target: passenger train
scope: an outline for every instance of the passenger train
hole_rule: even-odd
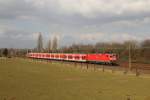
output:
[[[115,63],[116,65],[117,59],[117,55],[115,54],[104,53],[92,54],[80,54],[64,53],[29,53],[26,55],[28,58],[41,59],[53,60],[64,61],[68,61],[77,62],[92,63],[108,64],[114,65]]]

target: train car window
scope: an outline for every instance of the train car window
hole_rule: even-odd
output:
[[[48,55],[47,53],[46,57],[50,57],[49,53]]]
[[[66,58],[68,57],[65,55],[63,55],[64,60]]]
[[[54,58],[54,55],[51,55],[52,58]]]
[[[79,56],[75,56],[75,59],[80,59],[80,57]]]
[[[115,53],[114,55],[113,53],[113,57],[116,57]]]
[[[72,55],[69,55],[68,58],[71,59],[73,58]]]
[[[84,56],[82,56],[82,59],[85,60],[87,58]]]
[[[58,55],[60,56],[61,59],[62,57],[62,55]]]
[[[59,58],[59,55],[55,55],[56,58]]]
[[[114,56],[110,55],[110,59],[111,58]]]
[[[62,55],[62,58],[65,58],[65,55]]]

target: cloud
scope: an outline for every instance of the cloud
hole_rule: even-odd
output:
[[[86,33],[74,34],[68,34],[64,35],[61,41],[62,44],[64,45],[68,44],[66,45],[71,45],[73,43],[78,44],[82,43],[80,44],[94,44],[98,42],[114,42],[123,43],[125,41],[132,40],[141,41],[145,39],[150,39],[149,37],[145,37],[149,34],[142,33],[144,34],[139,34],[135,35],[133,32],[133,34],[129,33],[101,33],[97,32],[99,33],[95,32],[97,33],[88,33],[84,34]]]
[[[62,44],[67,45],[77,41],[81,43],[94,43],[98,41],[123,41],[129,39],[135,39],[139,40],[146,39],[150,35],[150,31],[149,27],[150,23],[150,0],[0,0],[0,48],[5,40],[5,45],[9,44],[14,43],[14,46],[18,47],[23,45],[16,45],[17,42],[26,44],[27,47],[32,47],[31,45],[35,46],[36,41],[37,37],[37,32],[43,32],[44,41],[46,41],[58,32],[60,36],[60,40]],[[6,40],[9,40],[8,44]],[[120,40],[118,39],[123,38]]]
[[[150,24],[150,17],[144,17],[143,19],[139,19],[127,20],[123,20],[117,21],[110,23],[118,26],[119,26],[119,25],[131,27],[142,27],[142,26]]]
[[[33,5],[33,6],[39,9],[46,9],[48,10],[53,9],[57,12],[58,12],[66,14],[79,14],[86,17],[90,17],[93,16],[93,17],[99,14],[105,14],[112,15],[110,14],[119,15],[128,13],[132,14],[133,13],[140,13],[147,12],[147,14],[150,10],[150,1],[148,0],[70,0],[41,0],[26,0],[26,2],[34,4]]]
[[[5,26],[0,26],[0,47],[5,47],[12,48],[10,47],[17,48],[15,47],[20,48],[25,48],[27,47],[34,48],[37,37],[37,34],[35,33],[31,33],[27,31],[18,29],[14,27],[9,28]]]

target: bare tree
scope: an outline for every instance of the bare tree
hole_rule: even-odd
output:
[[[42,52],[43,50],[43,40],[42,35],[43,34],[39,33],[37,44],[37,50],[38,52]]]
[[[145,40],[141,43],[142,48],[143,47],[150,47],[150,39],[148,40],[149,39]]]
[[[138,41],[132,40],[127,40],[129,41],[125,41],[124,44],[124,45],[127,49],[129,46],[130,45],[132,49],[134,49],[138,47]]]
[[[58,38],[56,36],[53,38],[53,42],[51,43],[53,43],[52,48],[54,51],[58,49]]]
[[[9,53],[7,48],[6,47],[3,51],[3,54],[6,58],[8,56],[8,52]]]
[[[150,49],[150,39],[146,39],[148,40],[144,40],[141,44],[141,50],[140,55],[141,55],[146,58],[143,60],[147,59],[150,59],[150,51],[149,53]]]
[[[2,51],[4,50],[0,49],[0,57],[2,57]]]
[[[47,51],[50,52],[51,50],[51,48],[52,44],[50,38],[47,44]]]

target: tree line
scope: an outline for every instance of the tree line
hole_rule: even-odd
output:
[[[123,43],[115,42],[107,43],[103,42],[99,42],[94,44],[80,44],[82,43],[77,44],[73,44],[69,46],[59,47],[58,49],[58,41],[57,37],[54,37],[52,41],[50,40],[48,41],[46,49],[40,46],[43,45],[42,36],[43,35],[39,34],[37,45],[38,50],[36,51],[39,52],[48,52],[65,53],[114,53],[118,55],[121,61],[128,61],[129,57],[129,49],[131,53],[132,62],[150,62],[148,59],[150,59],[150,39],[144,40],[141,42],[132,40],[124,41]],[[37,50],[35,49],[36,50],[32,52],[34,52]]]
[[[35,50],[32,51],[37,52],[53,52],[58,50],[58,37],[56,36],[52,39],[53,40],[49,39],[45,48],[44,47],[43,42],[43,38],[41,33],[39,33],[37,41],[37,47],[33,49]]]
[[[124,41],[123,43],[115,42],[108,42],[110,43],[102,42],[98,42],[94,44],[80,44],[82,43],[77,44],[73,44],[69,46],[59,47],[58,49],[58,41],[57,37],[54,37],[52,41],[50,39],[47,43],[47,47],[45,48],[43,48],[43,39],[41,34],[39,34],[37,45],[37,49],[36,47],[32,52],[44,52],[49,53],[47,52],[62,53],[114,53],[118,55],[121,61],[128,61],[129,57],[129,50],[131,53],[132,62],[150,62],[148,59],[150,59],[150,39],[144,40],[141,42],[132,40]]]
[[[89,44],[85,45],[79,44],[74,44],[68,47],[62,48],[63,52],[78,53],[114,53],[118,55],[120,61],[128,61],[129,57],[129,50],[131,53],[132,62],[146,62],[150,63],[149,58],[150,60],[150,40],[145,40],[141,42],[135,41],[133,41],[129,40],[131,41],[126,41],[122,43],[112,42],[114,43],[105,43],[99,42],[95,44],[91,45]]]
[[[55,36],[47,41],[47,43],[45,47],[44,48],[43,38],[41,33],[39,33],[37,41],[37,45],[35,48],[31,49],[12,49],[14,48],[9,49],[5,48],[6,49],[0,49],[0,56],[21,56],[23,57],[27,54],[25,53],[31,52],[56,53],[113,53],[117,54],[122,61],[127,61],[129,57],[129,51],[130,49],[132,60],[133,61],[141,61],[143,62],[148,61],[150,64],[149,58],[150,60],[150,39],[144,40],[141,42],[132,40],[128,41],[124,41],[123,43],[115,42],[111,42],[107,43],[103,42],[98,42],[94,44],[83,44],[79,43],[77,44],[73,44],[69,46],[59,47],[58,42],[59,44],[58,38],[59,37]]]

